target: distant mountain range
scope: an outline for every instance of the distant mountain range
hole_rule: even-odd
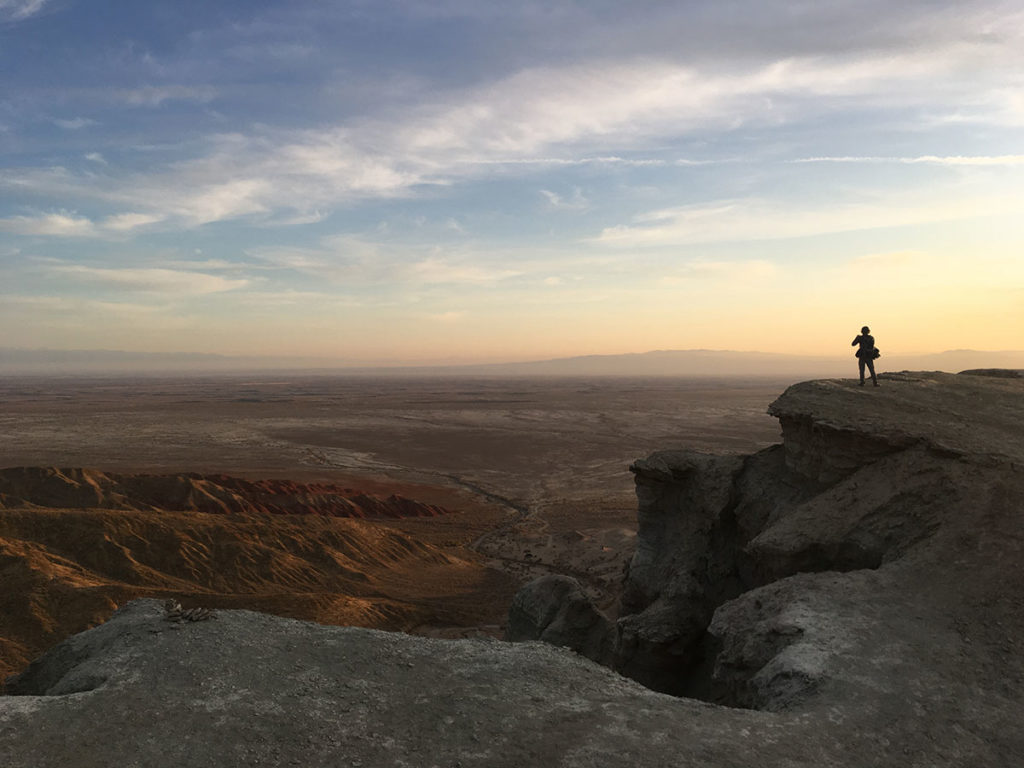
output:
[[[0,375],[124,375],[219,374],[293,371],[311,373],[386,376],[406,375],[531,376],[675,376],[852,377],[858,373],[854,356],[807,356],[744,351],[708,350],[661,350],[642,353],[582,356],[527,362],[469,365],[378,367],[354,366],[323,358],[236,356],[205,354],[149,353],[103,350],[33,350],[0,348]],[[879,371],[912,370],[937,370],[950,372],[978,368],[1001,368],[1024,369],[1024,351],[951,350],[935,354],[882,356],[876,364]]]

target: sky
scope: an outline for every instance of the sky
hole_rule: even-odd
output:
[[[844,355],[862,325],[870,324],[880,347],[899,354],[1024,346],[1024,5],[1014,2],[766,0],[590,2],[351,0],[173,0],[0,0],[0,347],[318,357],[343,365],[451,364],[696,348]]]

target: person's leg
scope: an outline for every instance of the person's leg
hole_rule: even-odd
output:
[[[879,386],[877,381],[873,359],[870,359],[866,362],[871,375],[872,382],[875,387]]]
[[[865,365],[866,363],[864,359],[858,356],[858,366],[859,370],[860,386],[863,386],[865,382]]]

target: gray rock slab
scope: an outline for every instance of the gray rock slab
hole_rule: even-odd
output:
[[[879,387],[859,387],[854,380],[840,379],[809,381],[792,386],[770,405],[769,413],[779,418],[785,432],[787,424],[802,421],[813,424],[817,430],[856,436],[880,446],[887,445],[895,451],[919,443],[954,454],[982,456],[987,455],[1024,462],[1024,379],[1016,377],[981,376],[935,372],[901,372],[882,374]]]
[[[492,640],[442,641],[363,629],[324,626],[245,611],[221,611],[213,621],[171,625],[156,600],[137,600],[120,609],[109,622],[69,639],[35,662],[11,687],[28,693],[0,697],[0,762],[5,768],[207,766],[509,766],[795,766],[840,764],[819,759],[836,749],[805,717],[729,709],[655,693],[571,652],[540,643],[510,644]]]

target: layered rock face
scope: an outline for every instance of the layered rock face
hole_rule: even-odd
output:
[[[176,597],[198,605],[255,609],[295,618],[396,630],[437,622],[442,626],[481,623],[481,613],[494,623],[500,622],[501,606],[483,609],[497,594],[511,594],[513,585],[470,555],[434,546],[378,520],[446,514],[443,508],[394,495],[375,496],[321,483],[304,484],[278,480],[249,481],[222,475],[117,475],[89,469],[32,468],[0,469],[0,679],[20,668],[55,643],[107,619],[118,605],[136,597]],[[463,599],[443,599],[454,591]]]
[[[550,639],[549,625],[563,628],[556,640],[657,690],[745,708],[822,714],[911,740],[910,727],[934,734],[937,722],[954,723],[977,744],[996,738],[1008,712],[1024,723],[1024,445],[1024,379],[982,370],[975,375],[909,373],[885,375],[880,388],[861,388],[848,381],[815,381],[792,386],[769,407],[782,427],[783,443],[751,456],[711,456],[678,451],[660,452],[633,464],[639,504],[637,550],[628,567],[618,620],[592,619],[576,634],[564,632],[566,612],[584,616],[586,608],[573,599],[562,610],[545,602],[551,586],[538,580],[516,595],[515,606],[546,605],[532,624],[525,618],[512,625],[511,639]],[[1007,749],[1019,756],[1024,737],[1015,725]]]

